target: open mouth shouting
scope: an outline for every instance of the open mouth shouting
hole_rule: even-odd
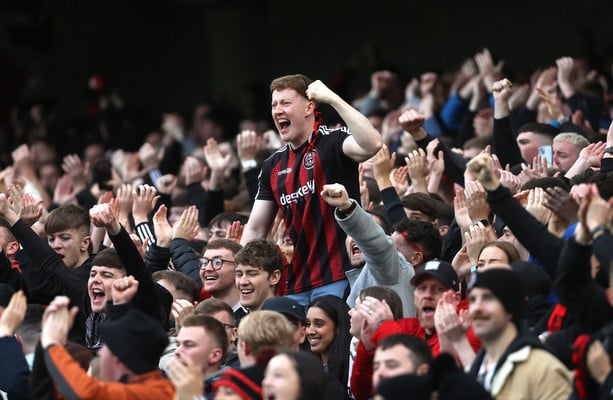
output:
[[[288,133],[287,132],[291,124],[290,120],[285,118],[278,118],[276,121],[278,128],[279,132],[282,134]]]
[[[435,307],[428,306],[424,306],[422,309],[422,316],[425,318],[434,318],[435,311]]]
[[[357,245],[356,245],[354,241],[351,246],[351,258],[352,260],[361,261],[362,259],[362,252]]]
[[[106,304],[106,294],[104,290],[100,288],[92,288],[89,293],[91,306],[94,312],[103,312],[105,308]]]

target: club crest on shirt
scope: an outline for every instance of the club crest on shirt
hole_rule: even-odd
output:
[[[303,159],[303,165],[305,169],[312,169],[315,163],[315,150],[312,150],[306,154],[305,155]]]

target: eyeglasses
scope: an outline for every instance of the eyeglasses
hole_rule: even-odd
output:
[[[236,264],[234,261],[230,260],[224,259],[221,257],[214,257],[210,259],[206,257],[203,257],[199,259],[199,261],[201,266],[200,269],[202,270],[206,269],[207,266],[210,262],[213,268],[213,269],[217,270],[221,269],[221,268],[225,262]]]

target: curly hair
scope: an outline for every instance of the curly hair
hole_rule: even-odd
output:
[[[241,249],[236,253],[234,259],[237,264],[250,265],[265,271],[270,275],[276,270],[282,271],[284,264],[284,257],[277,245],[270,240],[262,239],[256,239],[249,242]]]

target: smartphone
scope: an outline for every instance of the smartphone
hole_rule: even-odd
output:
[[[552,147],[553,146],[550,145],[546,146],[540,146],[539,149],[539,155],[546,158],[549,165],[553,165],[553,156]]]

